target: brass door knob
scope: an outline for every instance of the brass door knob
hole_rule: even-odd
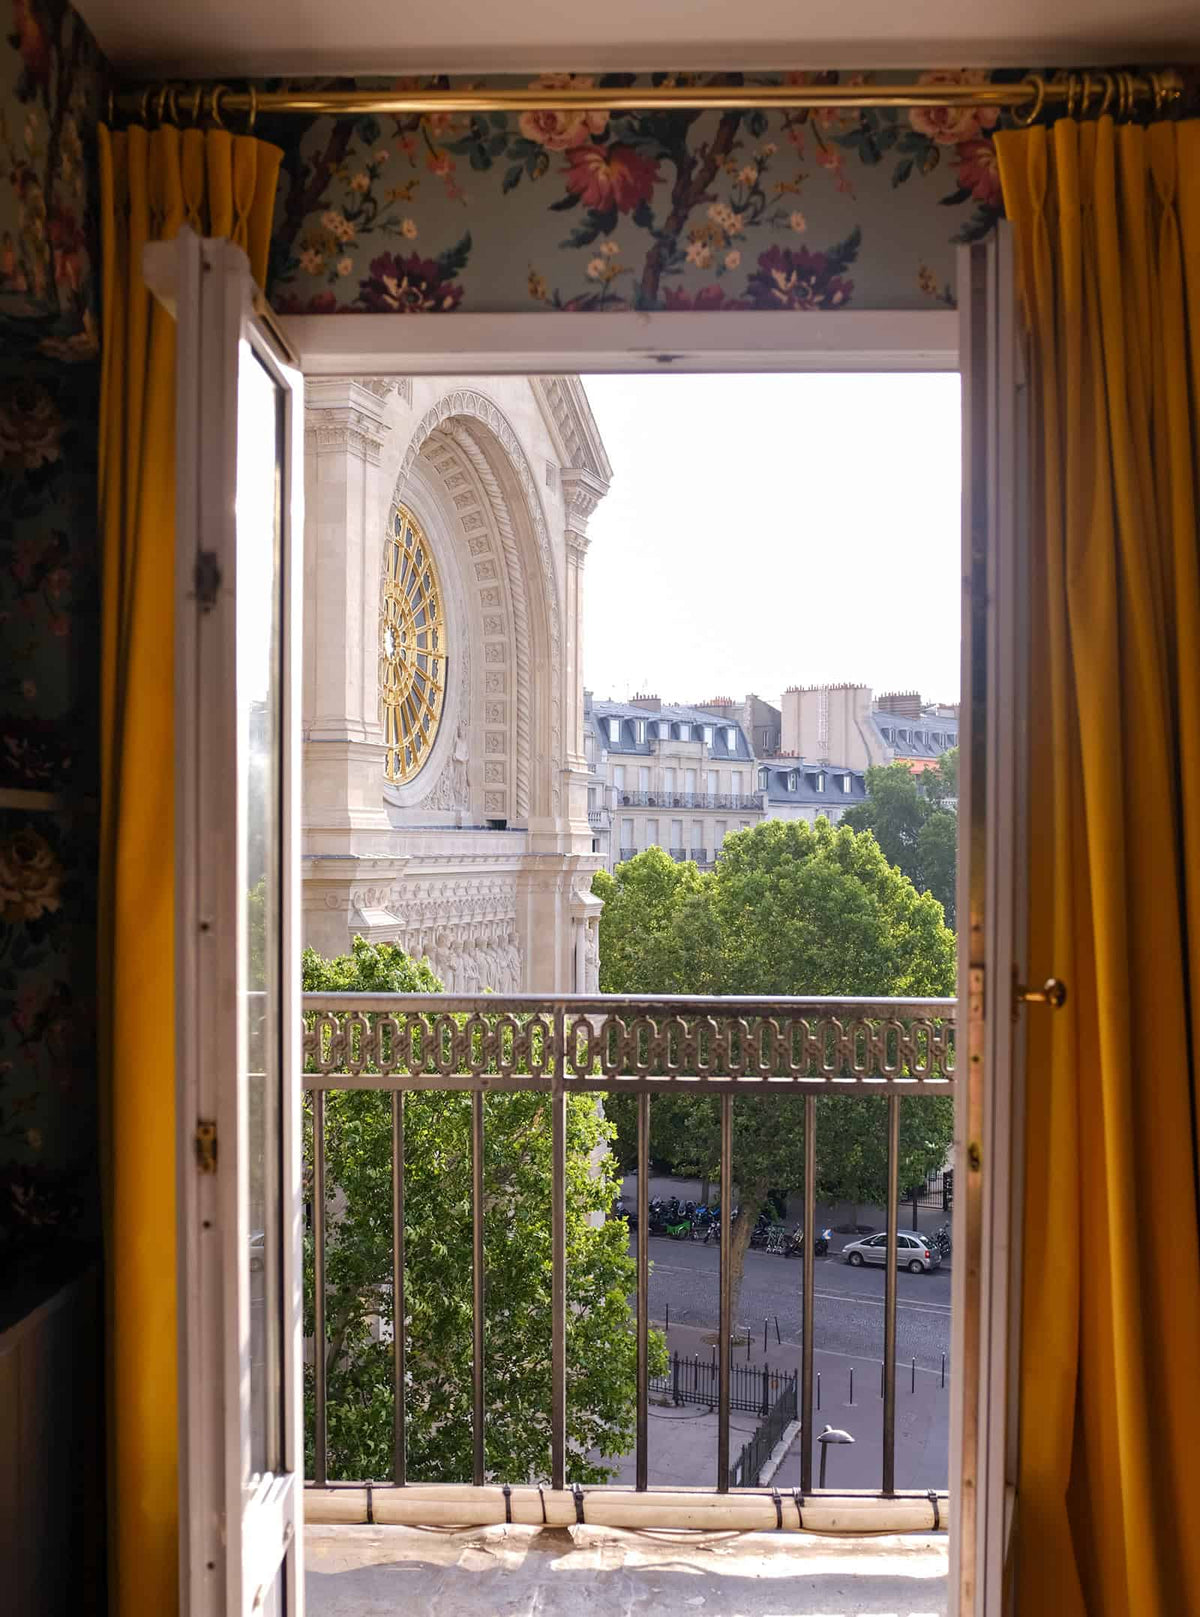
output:
[[[1049,977],[1039,989],[1017,984],[1014,989],[1014,1003],[1020,1003],[1045,1005],[1054,1010],[1061,1009],[1067,1000],[1067,989],[1065,984],[1055,977]]]

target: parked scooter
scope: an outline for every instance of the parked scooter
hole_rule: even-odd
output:
[[[802,1225],[797,1225],[788,1242],[785,1255],[790,1258],[802,1256],[804,1238],[804,1231]],[[827,1227],[818,1234],[815,1239],[813,1251],[816,1256],[823,1256],[827,1254],[832,1236],[832,1229]]]
[[[951,1227],[949,1223],[945,1223],[934,1231],[931,1238],[933,1243],[943,1259],[949,1257],[951,1253]]]

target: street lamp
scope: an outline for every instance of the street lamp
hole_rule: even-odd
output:
[[[853,1444],[855,1440],[847,1431],[840,1429],[835,1429],[826,1424],[823,1432],[817,1438],[820,1448],[819,1487],[823,1489],[826,1483],[826,1473],[828,1449],[830,1444]]]

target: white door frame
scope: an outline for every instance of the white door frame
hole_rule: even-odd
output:
[[[545,315],[540,313],[425,315],[307,315],[283,317],[279,322],[306,376],[370,377],[691,372],[695,373],[832,372],[883,373],[951,372],[960,370],[960,316],[956,310],[841,312],[720,311]],[[950,1456],[952,1484],[967,1471],[972,1477],[972,1495],[985,1519],[1004,1522],[1004,1540],[1011,1520],[1011,1492],[1006,1489],[1006,1460],[1013,1460],[1015,1378],[1011,1351],[1006,1362],[983,1359],[979,1397],[967,1400],[986,1414],[988,1430],[967,1431],[956,1417],[955,1430],[977,1446],[973,1457]],[[1001,1617],[1002,1591],[989,1566],[977,1582],[953,1556],[951,1609],[960,1617]],[[1013,1195],[1012,1164],[1003,1150],[990,1160],[988,1238],[1008,1245],[1004,1216]],[[954,1364],[963,1339],[963,1310],[969,1305],[987,1319],[983,1275],[964,1273],[956,1282],[956,1314],[952,1339]],[[1001,1334],[1016,1345],[1014,1255],[1005,1249],[1001,1266],[1007,1284],[992,1300],[1008,1310],[1008,1329]],[[1015,1114],[1012,1096],[989,1085],[990,1128],[1010,1135]],[[1000,685],[1014,692],[1019,671],[1002,665]],[[965,1084],[966,1040],[960,1033],[960,1082]],[[1001,536],[1011,531],[1012,505],[999,520]],[[958,1534],[958,1502],[952,1501],[952,1546]],[[1004,1053],[1000,1038],[988,1054],[988,1066]],[[960,929],[960,954],[965,960],[966,928]],[[1008,1396],[997,1407],[996,1392],[1006,1385]],[[1003,663],[1004,647],[988,648]]]

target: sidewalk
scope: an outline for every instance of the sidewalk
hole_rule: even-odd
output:
[[[882,1479],[883,1404],[879,1360],[818,1351],[814,1351],[814,1436],[828,1425],[851,1433],[854,1445],[836,1445],[828,1457],[827,1485],[840,1489],[879,1489]],[[896,1437],[896,1483],[899,1488],[945,1488],[948,1484],[950,1386],[941,1387],[939,1375],[918,1368],[914,1377],[910,1366],[897,1366]],[[648,1479],[650,1485],[702,1484],[717,1474],[718,1416],[699,1405],[672,1406],[669,1393],[650,1393]],[[714,1332],[696,1327],[671,1327],[668,1350],[707,1361],[715,1353]],[[730,1465],[759,1425],[757,1414],[731,1412]],[[783,1459],[772,1482],[782,1488],[799,1488],[801,1443],[797,1438]],[[772,1370],[799,1371],[801,1351],[797,1343],[772,1344],[765,1361]],[[616,1459],[616,1482],[632,1484],[637,1478],[634,1453]],[[761,1371],[764,1362],[760,1342],[751,1346],[750,1366]],[[745,1347],[734,1349],[734,1363],[746,1364]],[[814,1448],[814,1480],[819,1466],[819,1450]]]

